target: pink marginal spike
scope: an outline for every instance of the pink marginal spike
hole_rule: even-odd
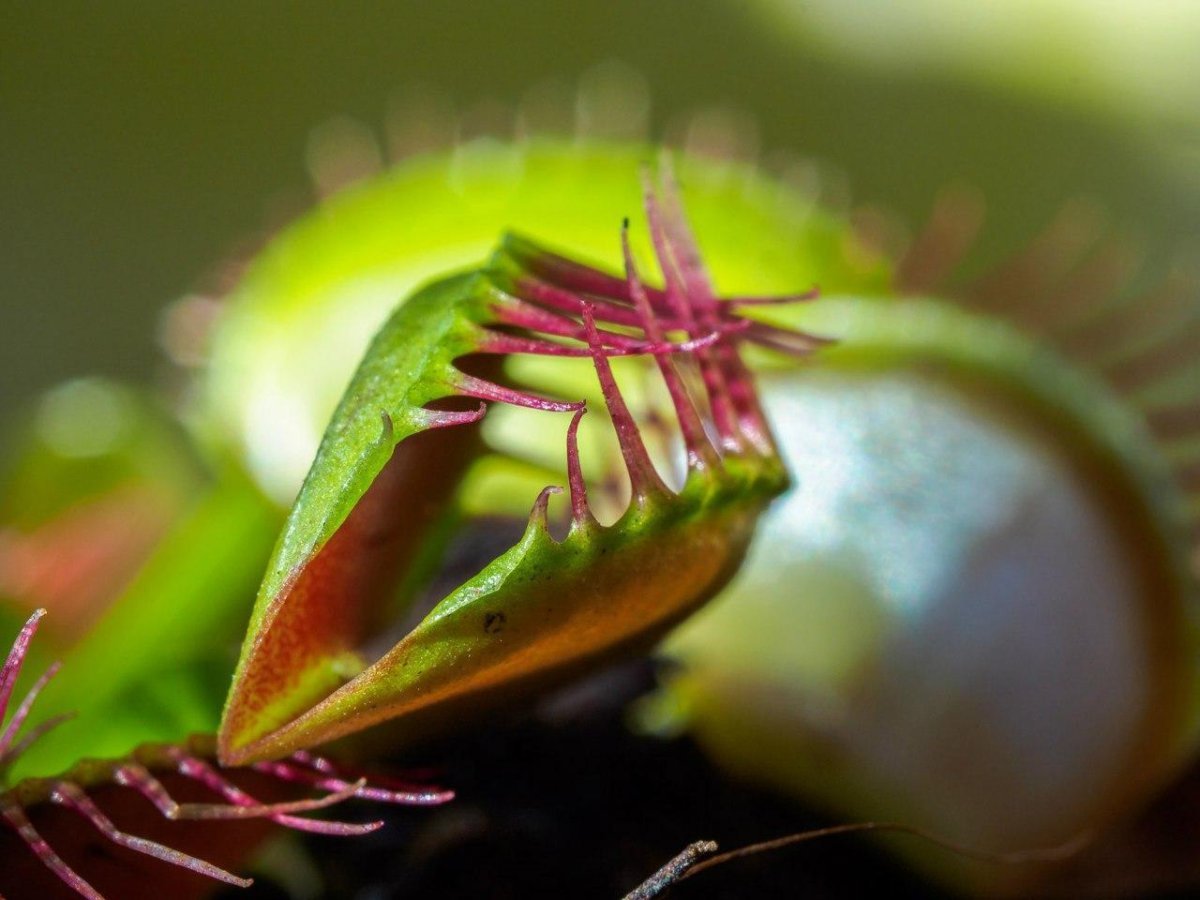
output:
[[[122,765],[115,770],[113,777],[116,784],[135,790],[152,803],[165,818],[173,820],[177,818],[180,806],[161,783],[142,764],[130,762]]]
[[[632,300],[624,295],[625,284],[621,279],[578,262],[537,248],[535,252],[521,252],[517,247],[516,255],[527,268],[546,280],[565,287],[571,292],[585,293],[602,297],[614,297]],[[603,320],[605,311],[602,304],[597,312],[597,317]]]
[[[723,303],[733,308],[748,306],[767,306],[786,305],[812,301],[818,299],[821,294],[819,286],[815,285],[807,291],[793,294],[774,296],[727,296],[723,298]]]
[[[515,281],[514,288],[519,298],[537,305],[561,312],[573,313],[578,310],[580,295],[572,290],[552,284],[535,277],[523,276]],[[629,307],[611,302],[610,298],[601,295],[589,294],[588,298],[595,298],[597,321],[611,324],[631,326],[637,323],[636,313]]]
[[[59,782],[50,794],[51,802],[73,810],[89,820],[96,829],[114,844],[151,856],[165,862],[185,868],[198,874],[240,887],[249,887],[254,881],[239,877],[215,865],[153,841],[120,831],[77,785],[67,782]]]
[[[539,248],[535,253],[528,253],[519,256],[527,269],[536,275],[517,278],[515,282],[518,293],[531,299],[537,298],[548,305],[570,312],[576,308],[570,302],[582,294],[596,303],[595,320],[637,326],[639,322],[633,313],[634,298],[630,294],[625,280]],[[683,328],[683,323],[675,320],[675,310],[668,302],[665,292],[645,285],[645,292],[656,312],[670,329]]]
[[[592,352],[593,362],[605,401],[612,419],[630,480],[632,493],[635,502],[643,501],[654,495],[662,495],[670,493],[653,466],[640,435],[636,422],[630,413],[617,385],[605,349],[600,345],[591,305],[584,303],[582,313]]]
[[[586,336],[579,322],[563,313],[578,314],[580,296],[550,285],[537,282],[538,289],[532,292],[542,305],[501,293],[491,309],[499,322],[554,336],[567,337],[586,342]],[[636,339],[620,333],[599,329],[601,337],[606,347],[629,347],[639,345]],[[620,307],[606,320],[615,324],[635,326],[639,323],[635,311]]]
[[[536,338],[530,338],[490,330],[482,340],[477,352],[500,354],[524,354],[565,357],[590,357],[590,349],[585,346],[570,346]],[[644,343],[630,343],[618,348],[609,348],[608,352],[613,356],[639,355],[658,349]]]
[[[665,351],[655,352],[655,359],[675,409],[686,448],[688,468],[715,470],[719,465],[719,459],[706,434],[698,413],[671,359]],[[642,326],[650,340],[661,347],[667,347],[666,337],[639,278],[628,237],[628,220],[623,225],[621,234],[622,248],[628,286],[642,321]]]
[[[11,802],[0,793],[0,813],[11,825],[26,844],[42,863],[77,893],[89,900],[104,900],[103,896],[64,862],[34,828],[25,815],[21,807]]]
[[[457,411],[424,409],[421,414],[426,428],[436,428],[449,427],[472,424],[481,420],[487,411],[486,403],[481,403],[476,410]]]
[[[702,261],[696,241],[686,217],[668,156],[664,154],[660,175],[664,203],[661,208],[663,214],[662,231],[668,254],[676,263],[688,298],[696,308],[698,321],[705,329],[712,330],[720,318],[720,309]],[[752,377],[731,343],[723,342],[715,347],[714,354],[736,411],[741,429],[766,455],[777,453],[767,422],[752,386]]]
[[[660,179],[662,203],[658,204],[662,234],[667,242],[668,253],[674,262],[688,297],[699,313],[702,322],[705,315],[715,311],[717,304],[714,291],[706,273],[698,247],[682,206],[679,189],[675,179],[669,156],[664,153],[660,167]]]
[[[512,405],[546,411],[565,412],[573,412],[583,407],[583,402],[566,402],[550,400],[530,393],[505,387],[474,376],[456,371],[453,377],[452,386],[462,394],[484,400],[508,403]]]
[[[18,733],[27,717],[37,697],[47,684],[57,673],[61,667],[61,663],[55,662],[44,672],[30,689],[14,713],[8,725],[0,736],[0,766],[6,765],[8,754]]]
[[[777,327],[761,322],[748,322],[744,332],[746,339],[764,346],[792,356],[807,357],[820,348],[836,343],[833,339]]]
[[[676,343],[653,344],[645,346],[646,352],[655,353],[694,353],[700,350],[714,346],[724,338],[742,333],[748,329],[751,323],[747,320],[736,320],[726,323],[722,323],[717,331],[710,332],[701,336]]]
[[[46,609],[37,609],[30,616],[15,639],[0,673],[0,722],[5,716],[12,693],[33,636],[36,632],[41,619],[46,613]]]
[[[531,338],[489,330],[482,338],[477,352],[506,355],[511,354],[525,354],[545,356],[574,357],[588,356],[591,352],[585,347],[573,347],[538,338]]]
[[[717,345],[715,352],[726,379],[734,405],[738,412],[742,431],[756,444],[761,452],[768,456],[777,455],[777,450],[753,385],[752,376],[734,347],[727,345]]]
[[[359,795],[359,790],[365,787],[365,779],[355,783],[343,782],[340,786],[322,797],[253,805],[233,805],[221,803],[178,803],[152,774],[140,764],[128,763],[117,769],[113,778],[118,784],[134,789],[148,800],[169,820],[228,820],[270,817],[327,808]]]
[[[476,352],[498,354],[524,354],[565,357],[589,357],[591,353],[582,326],[575,325],[569,337],[585,342],[585,346],[572,346],[540,338],[511,334],[488,328],[482,328]],[[641,341],[622,335],[600,332],[608,356],[621,356],[689,352],[713,345],[725,334],[732,334],[747,330],[751,322],[734,320],[721,325],[721,332],[707,334],[700,337],[677,343],[666,341]],[[528,320],[519,325],[524,328],[536,329],[536,322]],[[515,316],[506,315],[507,324],[517,324]],[[566,336],[567,328],[562,333]]]
[[[224,797],[235,805],[247,807],[260,807],[265,805],[226,780],[207,763],[176,748],[168,751],[181,774],[198,782]],[[277,823],[296,830],[331,835],[346,836],[370,833],[383,826],[383,822],[378,820],[373,822],[359,824],[300,818],[284,814],[272,814],[267,817]]]
[[[308,770],[284,761],[254,763],[253,768],[279,780],[299,783],[333,792],[352,790],[351,796],[356,798],[403,805],[430,806],[439,805],[454,798],[453,791],[428,789],[397,791],[365,783],[362,778],[353,783],[337,776]]]
[[[578,447],[578,426],[587,409],[582,409],[575,413],[568,428],[567,437],[567,455],[568,477],[573,521],[572,528],[577,529],[586,529],[595,525],[596,521],[590,509],[588,502],[586,484],[582,471]]]
[[[287,760],[312,770],[335,777],[344,778],[349,769],[328,759],[310,751],[301,750],[293,753]],[[424,791],[430,789],[426,786],[416,781],[409,781],[389,776],[373,775],[369,780],[374,784],[386,784],[394,789]],[[414,779],[434,778],[436,771],[422,769],[420,770],[407,770],[407,774]],[[362,771],[356,775],[364,775]]]
[[[647,173],[643,172],[643,197],[655,252],[665,281],[667,301],[690,334],[697,335],[703,330],[690,303],[686,285],[683,281],[664,220],[663,212]],[[696,355],[717,432],[725,449],[734,452],[741,451],[743,442],[736,411],[724,375],[712,352],[701,352]]]
[[[0,769],[17,759],[32,745],[43,736],[76,716],[76,711],[67,711],[53,716],[40,722],[27,731],[11,748],[4,759],[0,760]]]
[[[433,805],[443,803],[453,799],[455,795],[453,791],[432,787],[422,783],[375,774],[368,777],[370,783],[355,795],[362,798],[402,804]],[[299,766],[314,773],[344,782],[347,773],[357,777],[365,776],[364,772],[346,768],[326,758],[308,751],[301,750],[294,753],[282,764]],[[434,772],[422,770],[414,772],[410,770],[408,774],[414,778],[433,778]]]
[[[289,759],[299,764],[326,775],[336,776],[339,770],[331,760],[308,751],[301,750],[294,753]]]
[[[532,507],[529,519],[529,526],[548,530],[548,518],[547,518],[549,498],[556,494],[562,493],[562,488],[557,486],[547,486],[539,493]]]

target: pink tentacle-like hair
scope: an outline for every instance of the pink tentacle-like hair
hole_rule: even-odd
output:
[[[326,792],[318,797],[272,803],[262,803],[185,746],[152,745],[135,752],[130,759],[113,763],[108,778],[113,785],[132,789],[145,798],[168,820],[239,820],[265,818],[291,829],[337,836],[354,836],[377,830],[383,822],[351,823],[302,818],[294,814],[324,809],[353,798],[392,804],[429,806],[449,801],[453,793],[427,787],[401,791],[373,785],[361,776],[349,781],[331,761],[304,753],[276,763],[255,766],[256,771],[280,782],[300,784]],[[42,800],[77,813],[112,844],[232,885],[248,886],[251,882],[209,862],[157,842],[120,830],[89,796],[86,789],[69,776],[44,783]],[[102,895],[55,852],[26,815],[21,793],[12,789],[0,790],[0,816],[43,865],[83,898],[103,900]],[[0,772],[6,770],[35,738],[69,717],[57,716],[31,728],[23,737],[18,738],[40,691],[58,669],[57,663],[49,668],[27,693],[0,734]],[[15,684],[44,611],[35,611],[20,631],[0,671],[0,725],[4,722]],[[178,803],[144,762],[137,760],[141,753],[223,798],[222,803]]]

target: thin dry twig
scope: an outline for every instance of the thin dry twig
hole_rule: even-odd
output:
[[[711,841],[698,841],[690,845],[631,892],[625,895],[624,900],[650,900],[686,876],[687,872],[699,862],[702,857],[717,851],[718,843]]]

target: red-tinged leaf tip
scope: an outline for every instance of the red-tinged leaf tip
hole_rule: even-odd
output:
[[[670,493],[653,466],[639,432],[637,424],[628,409],[613,375],[610,363],[597,333],[592,306],[585,302],[582,307],[582,313],[592,353],[593,362],[605,401],[610,414],[630,479],[632,494],[636,502],[656,495],[666,495]]]

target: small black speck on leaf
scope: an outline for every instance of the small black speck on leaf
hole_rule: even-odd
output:
[[[486,612],[484,619],[484,633],[493,634],[500,632],[504,627],[507,620],[505,613],[498,611],[494,612]]]

